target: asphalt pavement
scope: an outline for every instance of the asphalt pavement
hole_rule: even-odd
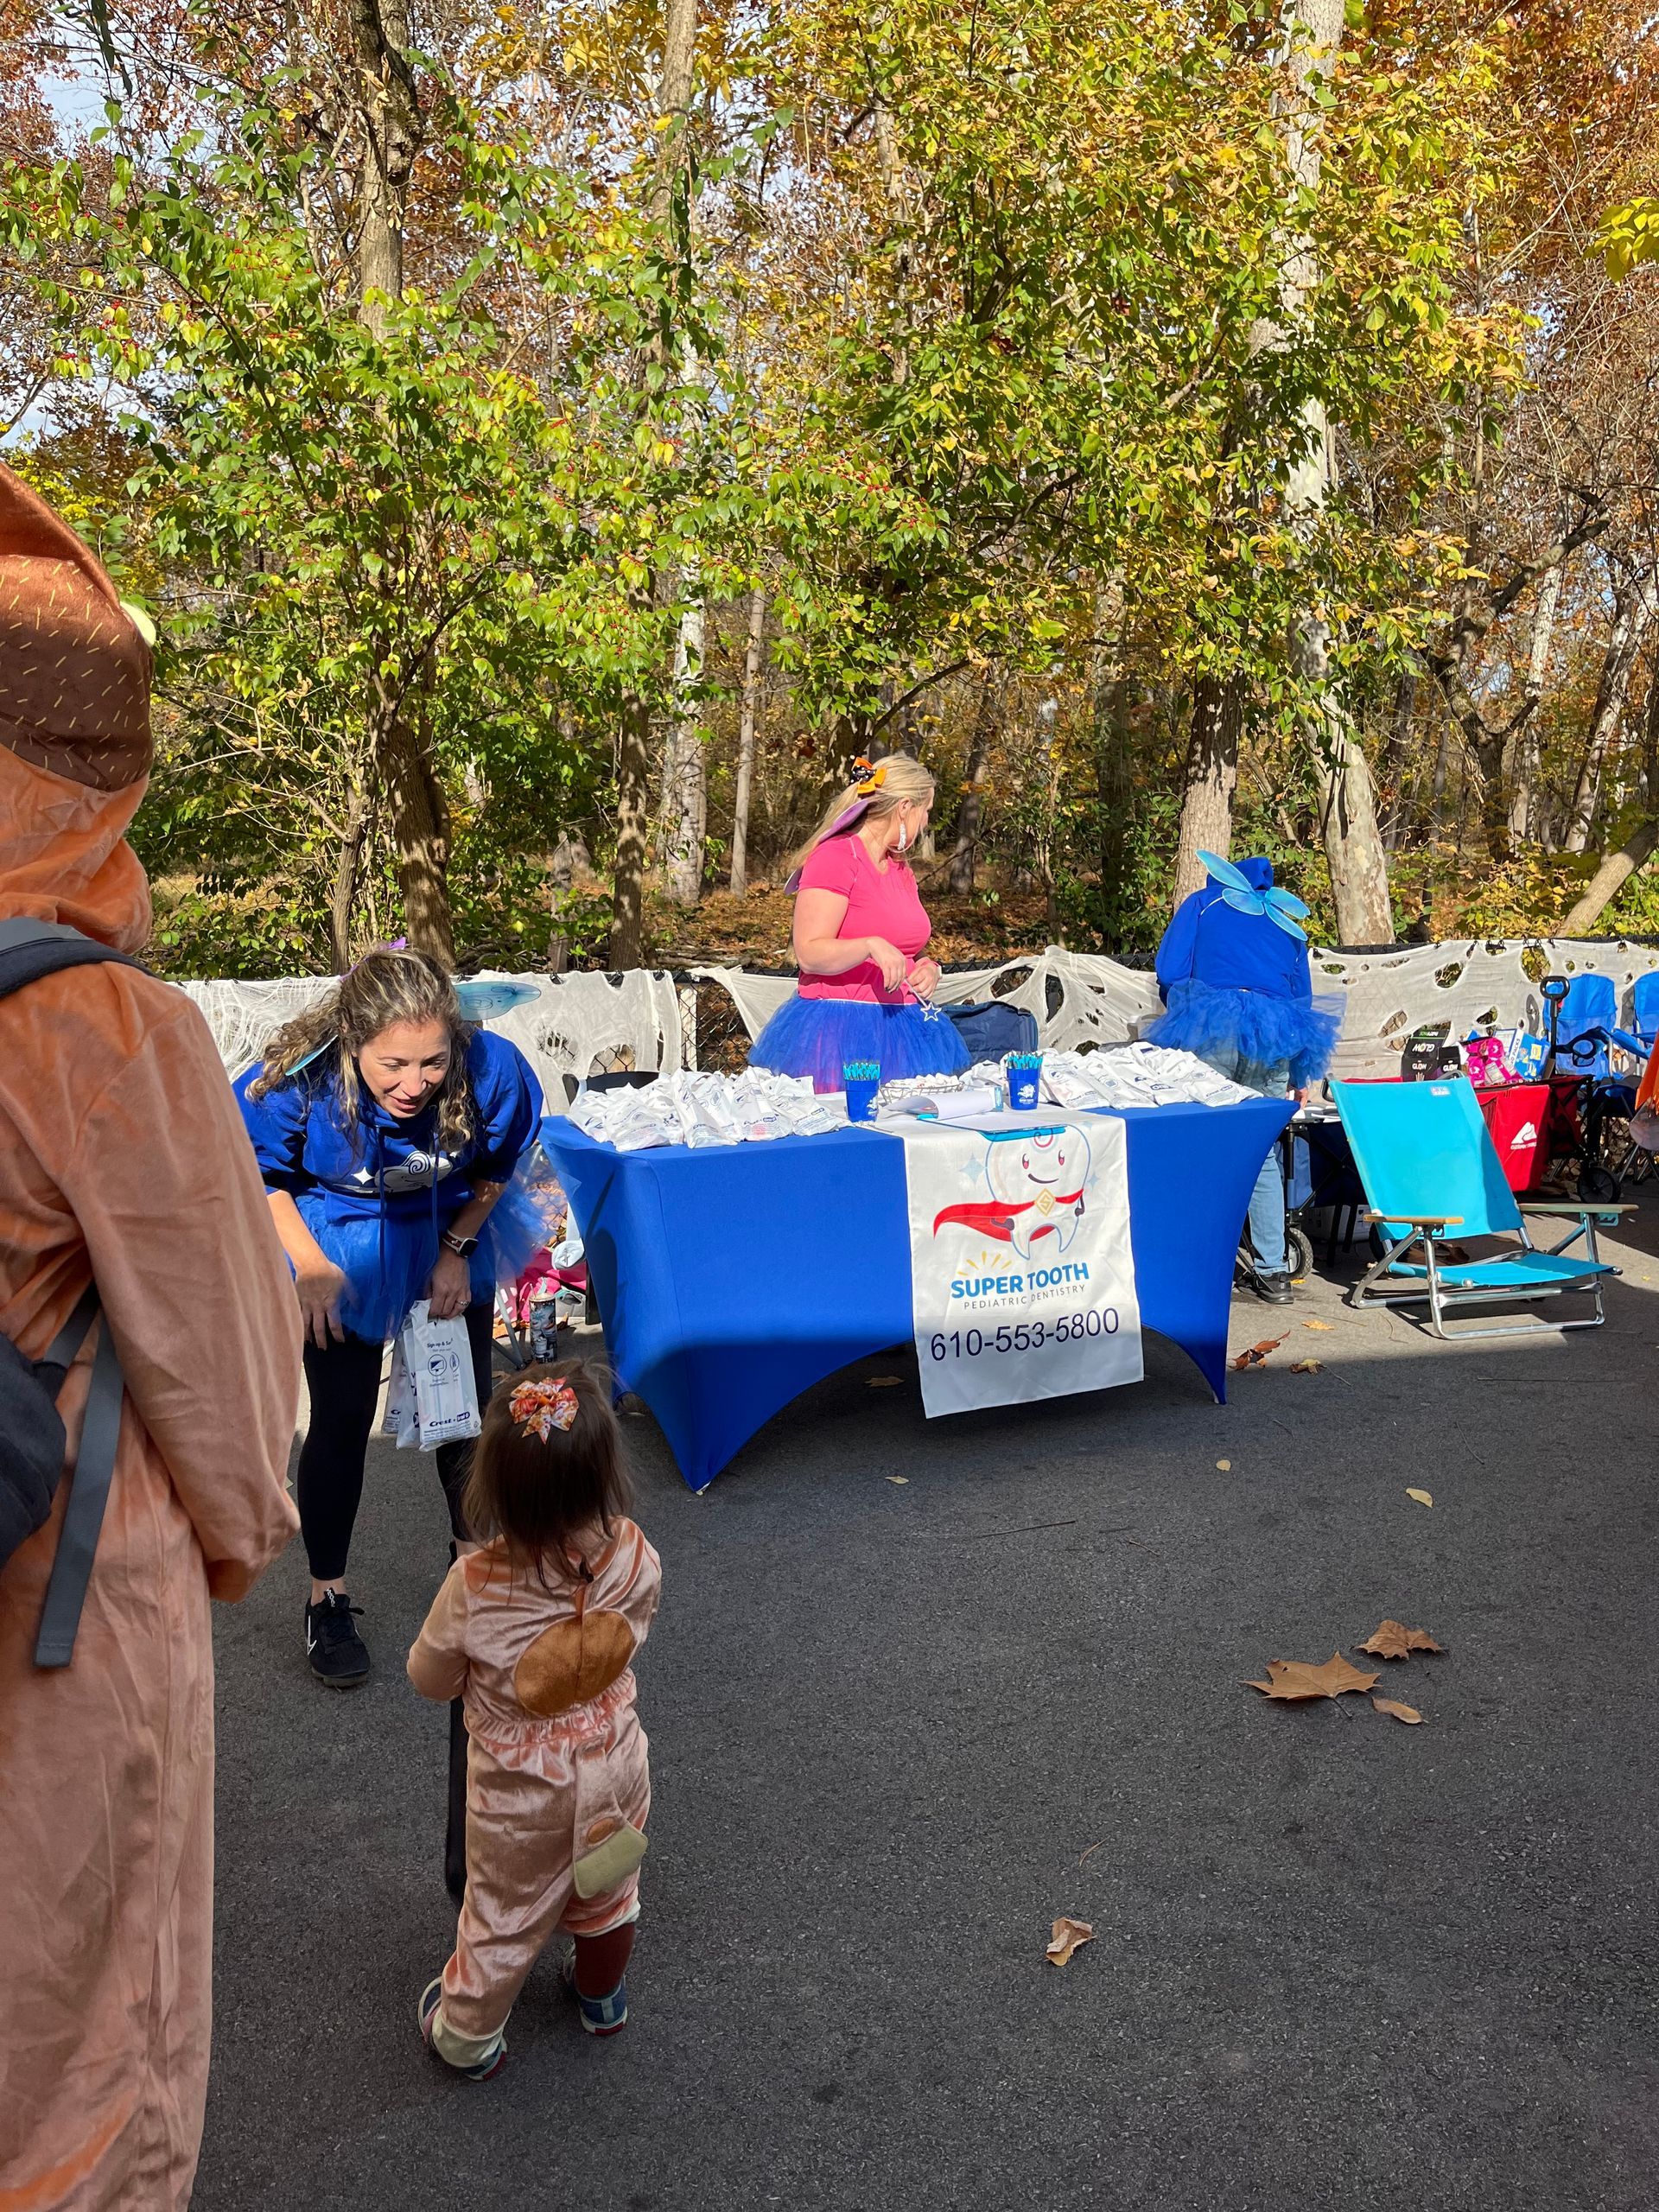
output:
[[[448,2075],[419,2042],[414,2006],[454,1929],[441,1869],[446,1718],[408,1688],[402,1662],[445,1565],[446,1527],[431,1460],[375,1444],[352,1571],[377,1672],[349,1696],[315,1685],[302,1653],[305,1566],[296,1545],[242,1607],[219,1610],[216,2051],[196,2212],[747,2211],[752,2208],[991,2212],[1031,2205],[1168,2212],[1650,2212],[1659,2204],[1654,1377],[1659,1357],[1659,1204],[1611,1251],[1627,1266],[1603,1332],[1443,1347],[1398,1317],[1352,1314],[1319,1282],[1286,1318],[1236,1299],[1234,1344],[1289,1338],[1217,1408],[1183,1354],[1149,1338],[1145,1383],[1095,1397],[927,1423],[909,1351],[873,1359],[818,1386],[772,1424],[701,1498],[686,1491],[649,1415],[626,1419],[642,1522],[664,1556],[664,1610],[638,1669],[656,1794],[627,2031],[608,2044],[584,2038],[545,1961],[514,2012],[503,2074],[481,2087]],[[1340,1648],[1426,1718],[1401,1726],[1358,1697],[1285,1707],[1242,1686],[1272,1658],[1322,1661]],[[1353,1649],[1386,1615],[1431,1630],[1446,1652],[1386,1666]],[[1043,1953],[1056,1915],[1091,1922],[1096,1938],[1058,1970]]]

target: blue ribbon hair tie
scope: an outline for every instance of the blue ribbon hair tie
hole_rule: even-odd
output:
[[[1224,902],[1236,910],[1249,915],[1264,916],[1299,942],[1306,943],[1306,934],[1297,918],[1306,918],[1312,910],[1297,896],[1276,887],[1257,890],[1232,862],[1201,849],[1197,855],[1214,883],[1222,890]]]

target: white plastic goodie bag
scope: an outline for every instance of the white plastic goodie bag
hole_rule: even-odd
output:
[[[465,1317],[432,1319],[425,1300],[416,1302],[396,1342],[385,1427],[400,1448],[430,1450],[444,1443],[477,1437],[481,1426]]]

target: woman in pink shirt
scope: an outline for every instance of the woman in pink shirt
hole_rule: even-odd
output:
[[[848,1062],[877,1063],[883,1079],[960,1071],[969,1061],[955,1026],[929,1003],[941,972],[937,963],[921,957],[931,931],[912,873],[901,855],[916,845],[926,825],[934,795],[934,779],[914,759],[895,754],[873,768],[860,761],[858,779],[836,798],[801,855],[788,887],[797,892],[792,944],[801,977],[798,991],[766,1025],[749,1052],[753,1064],[780,1073],[810,1076],[818,1092],[840,1091]]]

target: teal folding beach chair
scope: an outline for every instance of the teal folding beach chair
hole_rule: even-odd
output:
[[[1520,1206],[1509,1186],[1468,1079],[1414,1083],[1333,1082],[1331,1086],[1384,1250],[1347,1298],[1355,1307],[1427,1305],[1432,1332],[1446,1340],[1601,1325],[1603,1280],[1621,1271],[1598,1258],[1596,1224],[1611,1224],[1628,1205],[1528,1202]],[[1519,1315],[1496,1327],[1446,1327],[1447,1317],[1466,1306],[1537,1301],[1575,1291],[1593,1299],[1593,1315],[1558,1323]],[[1533,1245],[1526,1219],[1537,1217],[1577,1221],[1560,1243],[1543,1250]],[[1452,1255],[1446,1248],[1484,1237],[1518,1237],[1497,1253],[1471,1258]]]

